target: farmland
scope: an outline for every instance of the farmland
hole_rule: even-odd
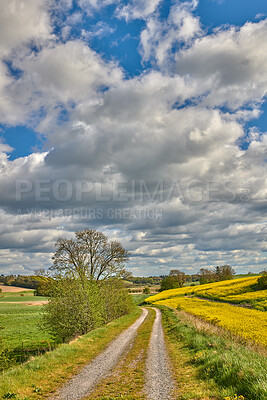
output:
[[[18,293],[29,292],[27,293],[33,292],[33,289],[29,289],[13,286],[6,286],[2,283],[0,283],[0,293],[2,290],[2,293],[8,293],[10,296],[13,293]]]
[[[192,287],[169,290],[150,297],[145,300],[149,303],[168,306],[177,309],[183,310],[187,312],[219,326],[240,337],[265,346],[267,345],[267,316],[265,312],[267,300],[267,290],[257,290],[257,277],[251,277],[234,280],[214,283]],[[245,303],[246,307],[243,307]]]
[[[257,285],[258,277],[250,277],[219,282],[200,285],[195,287],[186,287],[164,291],[149,298],[149,301],[153,302],[183,296],[188,296],[199,297],[222,302],[244,305],[263,311],[267,310],[266,304],[267,296],[267,290],[258,290]]]
[[[267,336],[266,313],[256,308],[263,303],[266,290],[257,290],[257,276],[228,281],[224,281],[211,284],[184,287],[159,293],[153,296],[145,294],[132,294],[135,304],[145,301],[149,304],[157,305],[162,313],[162,319],[168,351],[172,366],[175,385],[179,400],[193,398],[212,400],[234,399],[234,394],[244,395],[245,399],[264,400],[267,390],[265,381]],[[111,334],[98,338],[99,332],[113,331],[115,324],[121,332],[120,321],[133,321],[140,311],[135,307],[133,313],[66,344],[57,346],[55,351],[41,354],[55,344],[47,332],[40,328],[42,306],[38,304],[48,299],[44,297],[34,296],[32,291],[17,292],[0,293],[0,312],[1,324],[4,328],[1,333],[13,359],[10,365],[19,364],[23,361],[28,360],[26,364],[9,368],[2,372],[3,381],[0,385],[0,395],[18,394],[13,398],[24,399],[39,399],[39,393],[46,394],[56,389],[59,377],[62,382],[67,380],[85,363],[91,358],[97,345],[97,353],[112,339]],[[128,391],[138,399],[144,399],[143,389],[146,367],[146,354],[149,350],[148,341],[152,331],[152,320],[147,320],[139,330],[133,348],[116,368],[115,372],[109,379],[108,383],[104,380],[96,389],[93,396],[100,398],[118,393],[127,395]],[[128,380],[126,390],[118,377],[122,375]],[[89,356],[82,349],[87,349]],[[247,302],[244,308],[244,298]],[[29,360],[30,355],[35,356]]]
[[[34,296],[32,291],[21,291],[21,287],[19,291],[5,292],[0,294],[0,315],[1,335],[4,347],[8,349],[9,364],[24,361],[31,355],[40,353],[52,347],[53,345],[53,340],[46,331],[40,329],[42,305],[40,303],[46,302],[47,298]]]

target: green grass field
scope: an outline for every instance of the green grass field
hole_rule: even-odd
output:
[[[47,300],[47,298],[46,297],[36,296],[27,292],[25,293],[27,294],[17,293],[4,293],[0,294],[0,304],[4,302],[37,302]]]
[[[132,294],[132,296],[133,300],[136,305],[140,305],[146,298],[150,296],[150,294]]]
[[[2,293],[0,299],[0,317],[1,337],[3,341],[3,347],[7,350],[10,361],[11,364],[18,363],[26,360],[32,355],[38,354],[54,346],[54,341],[48,333],[41,328],[41,323],[42,305],[28,305],[30,301],[32,303],[46,300],[46,298],[34,296],[29,293],[25,293],[25,295],[21,297],[20,293]]]

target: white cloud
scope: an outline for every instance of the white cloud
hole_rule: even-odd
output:
[[[95,24],[95,25],[91,31],[85,30],[83,28],[82,32],[82,36],[85,40],[89,40],[93,38],[94,37],[98,37],[102,38],[109,35],[114,33],[116,29],[114,28],[113,28],[104,22],[100,21],[99,22]]]
[[[95,12],[100,10],[100,9],[105,7],[111,4],[117,3],[121,0],[79,0],[78,3],[81,8],[89,15],[91,15]]]
[[[1,0],[0,3],[1,8],[0,19],[0,54],[6,54],[13,48],[31,40],[33,40],[37,43],[46,39],[50,36],[51,32],[50,21],[48,11],[48,7],[49,3],[48,0],[28,0],[25,2],[18,0]]]
[[[12,64],[13,59],[19,52],[19,57],[26,54],[27,50],[26,45],[33,44],[40,46],[53,36],[51,34],[52,29],[50,23],[50,19],[48,11],[49,4],[49,0],[29,0],[25,2],[18,0],[0,0],[0,6],[1,10],[0,17],[0,122],[12,124],[18,123],[24,121],[23,111],[15,94],[13,98],[12,86],[15,82],[15,78],[13,78],[3,60],[8,61]]]
[[[26,71],[25,78],[33,82],[33,89],[47,94],[62,102],[77,101],[93,95],[100,89],[117,83],[122,77],[122,73],[115,63],[110,62],[106,64],[97,53],[90,49],[87,45],[77,39],[76,41],[70,41],[64,44],[57,44],[43,48],[39,54],[31,56],[24,60],[21,66]]]
[[[205,99],[204,104],[213,106],[227,104],[229,107],[237,109],[243,106],[247,103],[254,103],[261,102],[267,91],[267,55],[261,45],[267,41],[267,19],[258,23],[246,23],[243,27],[239,28],[233,27],[227,30],[219,30],[212,35],[203,37],[195,40],[194,44],[188,49],[178,52],[176,59],[176,71],[181,75],[187,75],[206,85],[206,91],[208,93]]]
[[[127,5],[123,5],[117,8],[116,14],[119,18],[123,18],[127,21],[133,20],[136,19],[145,19],[156,11],[162,1],[163,0],[131,0]]]
[[[193,13],[198,3],[196,0],[182,3],[179,2],[171,7],[167,20],[161,21],[157,15],[154,15],[147,19],[147,23],[146,28],[141,32],[140,50],[144,61],[153,60],[153,59],[157,62],[159,66],[164,67],[170,63],[172,58],[171,54],[173,51],[173,46],[178,43],[185,42],[190,43],[191,40],[201,34],[201,30],[199,18],[193,15]]]
[[[64,108],[72,107],[74,103],[96,96],[98,91],[117,84],[123,77],[122,70],[113,62],[106,63],[100,56],[81,41],[75,40],[64,44],[52,42],[48,45],[43,47],[40,52],[27,54],[22,57],[14,59],[13,66],[21,71],[21,76],[17,79],[10,77],[5,66],[0,63],[0,90],[3,94],[0,98],[0,122],[10,124],[20,124],[30,122],[36,125],[40,119],[39,110],[47,113],[47,118],[57,120],[58,113]]]

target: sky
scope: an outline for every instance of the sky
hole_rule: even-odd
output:
[[[179,269],[189,274],[195,273],[201,268],[210,268],[229,263],[238,273],[257,272],[266,269],[267,242],[267,5],[265,0],[77,0],[0,0],[0,274],[31,274],[36,269],[50,267],[56,241],[60,236],[71,238],[76,230],[87,228],[103,231],[110,239],[120,240],[131,254],[127,267],[136,276],[165,275],[172,269]]]

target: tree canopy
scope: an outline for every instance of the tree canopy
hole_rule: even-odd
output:
[[[162,280],[161,285],[160,291],[172,289],[180,287],[182,287],[186,280],[186,276],[185,273],[178,270],[171,270],[168,276],[167,276]]]
[[[198,273],[200,284],[204,284],[209,283],[226,280],[232,279],[235,272],[233,268],[231,266],[227,265],[222,265],[224,266],[217,266],[215,269],[211,270],[203,268],[200,269]]]
[[[83,281],[87,279],[94,280],[106,279],[114,276],[119,277],[126,273],[124,267],[129,256],[129,252],[125,250],[120,242],[114,240],[109,241],[107,236],[97,230],[85,229],[75,233],[75,239],[67,239],[63,237],[59,238],[56,243],[56,251],[52,258],[53,260],[53,265],[50,269],[60,275],[72,277],[78,277]]]

